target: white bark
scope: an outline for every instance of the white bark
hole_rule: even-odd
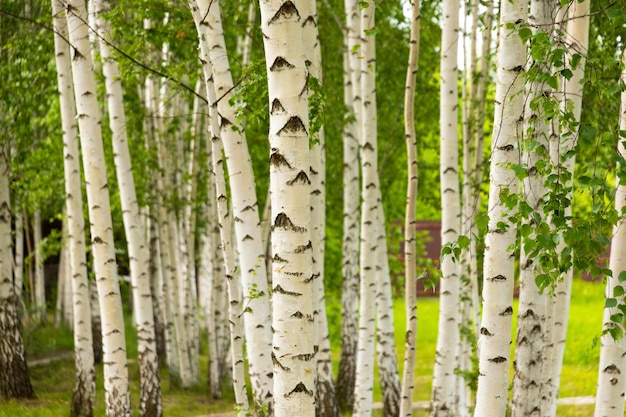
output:
[[[24,219],[22,209],[18,202],[16,201],[16,207],[14,215],[15,229],[15,246],[14,251],[15,255],[14,266],[14,285],[17,298],[21,300],[22,295],[23,283],[24,257]]]
[[[250,406],[247,393],[244,363],[244,326],[243,313],[244,305],[241,298],[241,287],[240,276],[236,269],[232,239],[232,220],[228,205],[227,192],[224,175],[224,162],[222,158],[223,148],[221,139],[219,135],[220,130],[217,112],[215,108],[216,95],[212,79],[208,78],[206,82],[206,90],[209,101],[211,140],[207,147],[211,148],[210,152],[213,177],[209,181],[214,184],[209,188],[215,192],[208,197],[214,199],[220,234],[220,243],[228,287],[230,336],[232,361],[233,365],[232,376],[236,402],[236,409],[239,417],[244,417],[250,414]],[[210,374],[217,373],[211,377],[219,381],[219,359],[217,338],[213,336],[213,357],[214,369]],[[206,73],[213,73],[209,63],[205,61]],[[220,275],[214,279],[222,279]]]
[[[416,77],[418,69],[420,28],[420,0],[412,0],[411,24],[409,46],[409,54],[405,87],[404,108],[405,138],[407,150],[407,197],[404,228],[405,284],[405,317],[406,323],[404,363],[401,386],[402,387],[399,417],[411,417],[413,413],[412,402],[414,387],[414,380],[418,318],[417,314],[416,285],[417,276],[416,265],[416,205],[418,190],[417,136],[415,129],[414,111],[415,101]]]
[[[133,300],[133,311],[137,333],[140,381],[140,414],[144,416],[157,417],[162,415],[161,395],[156,344],[155,339],[154,316],[149,276],[149,249],[146,243],[146,236],[139,212],[126,131],[126,119],[123,98],[123,91],[118,66],[109,44],[110,40],[111,25],[105,17],[111,8],[107,0],[94,0],[95,20],[103,68],[110,126],[112,137],[114,160],[120,195],[124,227],[127,241]]]
[[[573,2],[569,9],[569,19],[566,32],[569,37],[564,40],[570,45],[569,50],[579,54],[581,59],[576,69],[572,69],[573,75],[570,80],[564,79],[562,108],[566,110],[568,103],[571,103],[573,120],[579,123],[582,110],[583,88],[581,81],[584,76],[586,57],[588,52],[589,36],[589,16],[590,0],[585,0],[581,2]],[[573,270],[571,267],[565,274],[562,281],[557,282],[555,289],[556,298],[549,300],[554,303],[554,323],[551,377],[552,383],[555,388],[553,395],[548,396],[548,403],[546,407],[546,415],[550,417],[556,416],[557,400],[566,341],[573,274]],[[574,130],[567,128],[562,135],[551,140],[550,151],[553,165],[558,166],[562,163],[564,168],[572,174],[570,185],[573,178],[575,156],[561,162],[561,156],[573,149],[574,145],[577,141],[577,125]],[[572,208],[565,206],[564,215],[570,217]],[[566,245],[562,244],[557,249],[562,252]],[[570,138],[565,136],[570,130],[572,134]],[[563,186],[569,187],[568,183]]]
[[[325,187],[326,175],[325,135],[324,126],[320,125],[318,132],[311,132],[313,143],[310,154],[311,206],[311,230],[312,252],[313,259],[312,270],[314,293],[315,345],[317,365],[317,393],[316,404],[318,417],[333,417],[339,414],[333,377],[326,309],[324,284],[325,278],[324,267],[326,215],[326,191]],[[323,80],[321,65],[321,51],[318,33],[318,20],[316,4],[315,0],[301,2],[299,9],[303,20],[302,27],[302,40],[305,58],[310,77],[316,79],[321,87]],[[310,97],[316,91],[309,90]],[[323,117],[320,113],[315,117]]]
[[[501,200],[506,193],[513,194],[518,193],[518,180],[508,164],[517,163],[519,149],[517,133],[521,131],[520,121],[523,110],[523,79],[522,75],[526,59],[526,48],[514,29],[506,28],[510,24],[522,23],[527,20],[527,0],[501,1],[501,21],[497,59],[497,71],[494,126],[492,148],[489,201],[488,205],[489,221],[485,244],[483,303],[483,311],[479,343],[479,377],[475,413],[476,417],[500,417],[505,415],[508,395],[508,373],[510,362],[511,324],[513,309],[515,227],[508,220],[510,212]]]
[[[76,109],[71,74],[70,47],[63,38],[67,38],[67,23],[63,11],[63,3],[58,0],[52,0],[55,50],[58,88],[60,100],[63,133],[65,189],[66,197],[66,226],[68,240],[67,249],[61,252],[70,255],[65,276],[71,277],[71,281],[66,280],[66,286],[70,286],[73,297],[73,320],[76,375],[72,399],[72,415],[81,416],[93,415],[95,396],[95,376],[91,313],[85,241],[82,194],[81,187],[80,155],[78,145],[78,133],[76,121]],[[65,305],[66,310],[71,306]]]
[[[521,221],[532,229],[528,235],[522,236],[520,262],[520,288],[513,388],[512,416],[544,416],[542,397],[549,392],[549,381],[543,381],[542,376],[544,353],[552,342],[551,338],[553,322],[547,319],[548,290],[544,291],[536,285],[536,276],[542,272],[542,265],[536,263],[535,257],[529,255],[527,245],[537,240],[535,229],[537,225],[536,218],[532,217]],[[530,79],[527,84],[524,120],[524,143],[536,142],[536,150],[522,149],[522,163],[529,175],[522,181],[523,200],[543,218],[542,204],[546,190],[544,183],[545,174],[538,166],[544,162],[543,158],[548,155],[550,130],[542,108],[548,103],[539,100],[549,100],[552,90],[545,82]],[[529,22],[537,33],[549,33],[555,17],[554,1],[531,0]],[[551,70],[547,63],[537,60],[529,64],[539,71],[546,72]]]
[[[372,0],[361,5],[360,27],[361,49],[362,56],[361,63],[361,102],[360,149],[362,172],[361,191],[362,195],[361,216],[361,232],[360,261],[361,279],[359,313],[359,331],[357,357],[354,407],[353,412],[354,417],[370,417],[372,412],[373,370],[372,360],[375,344],[375,312],[372,306],[376,300],[376,265],[378,260],[376,254],[379,231],[377,227],[381,220],[379,216],[381,212],[378,208],[380,192],[379,187],[377,155],[377,131],[375,81],[375,36],[368,36],[366,31],[372,30],[375,26],[374,18],[375,4]]]
[[[346,24],[344,62],[344,102],[347,112],[343,135],[343,189],[344,193],[342,255],[342,290],[341,353],[336,387],[339,406],[344,411],[352,410],[354,398],[358,325],[359,257],[359,202],[360,198],[359,169],[359,149],[360,123],[358,118],[361,103],[359,62],[355,48],[359,42],[360,24],[358,4],[355,0],[345,0]]]
[[[310,152],[310,128],[308,114],[308,94],[304,94],[310,75],[306,68],[301,26],[305,23],[305,2],[274,0],[261,3],[261,19],[264,38],[270,107],[269,139],[270,143],[270,180],[272,231],[271,241],[272,251],[272,321],[273,337],[272,358],[274,365],[274,413],[276,417],[299,416],[314,416],[316,392],[315,382],[317,363],[314,348],[313,267],[311,207]]]
[[[32,398],[34,395],[25,358],[20,319],[18,312],[18,300],[15,293],[12,272],[12,265],[13,257],[11,245],[12,241],[11,232],[11,217],[7,152],[5,148],[0,153],[0,303],[0,351],[0,396],[5,399],[16,398]]]
[[[43,323],[47,322],[46,300],[45,291],[44,263],[43,256],[43,245],[41,219],[41,211],[36,209],[33,216],[33,238],[35,249],[34,257],[35,269],[35,317],[38,322]]]
[[[104,361],[104,383],[106,395],[106,410],[108,416],[131,416],[124,324],[114,250],[113,231],[107,181],[95,79],[91,59],[88,29],[85,23],[87,18],[84,4],[76,0],[69,0],[67,4],[69,37],[74,49],[72,55],[72,66],[83,162],[86,183],[94,262],[101,312]]]
[[[217,100],[217,109],[228,171],[231,175],[230,180],[233,215],[239,260],[243,286],[243,296],[248,304],[244,318],[248,357],[256,406],[270,407],[272,398],[272,367],[271,358],[268,354],[272,341],[271,329],[269,325],[271,318],[264,249],[259,224],[259,216],[254,177],[244,131],[235,114],[235,109],[231,102],[233,82],[222,27],[219,1],[201,0],[197,2],[199,12],[194,19],[200,38],[200,44],[204,60],[209,60],[213,66],[213,76]]]
[[[622,219],[614,226],[610,252],[610,260],[609,267],[612,273],[612,277],[607,277],[606,291],[605,298],[615,298],[618,304],[610,308],[605,306],[603,318],[603,333],[601,340],[599,372],[594,417],[615,417],[624,415],[624,400],[626,384],[623,376],[626,369],[626,330],[622,325],[612,321],[611,316],[617,314],[623,314],[618,307],[624,305],[626,299],[624,295],[626,284],[622,281],[624,272],[626,268],[626,222]],[[626,206],[626,185],[620,183],[618,177],[615,199],[615,209],[620,214]],[[622,91],[619,118],[619,131],[626,131],[626,91]],[[626,151],[625,138],[620,135],[618,142],[618,152],[622,158],[626,158]],[[622,65],[621,82],[626,84],[626,47],[622,53]],[[622,336],[618,340],[614,339],[614,335],[609,333],[610,329]]]
[[[455,0],[446,0],[443,5],[443,19],[440,94],[441,100],[440,121],[441,137],[440,170],[441,185],[442,219],[441,229],[443,246],[455,243],[460,233],[460,196],[458,170],[459,163],[458,152],[458,78],[457,74],[458,22],[459,2]],[[452,416],[458,413],[455,370],[458,366],[459,330],[459,264],[449,255],[443,257],[441,266],[442,276],[440,283],[440,307],[436,357],[434,371],[431,416]]]

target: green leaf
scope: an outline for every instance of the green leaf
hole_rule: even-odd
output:
[[[620,283],[626,281],[626,271],[621,271],[618,276],[618,280]]]
[[[529,40],[532,36],[532,31],[531,29],[527,27],[524,27],[519,29],[518,33],[521,39],[525,42]]]
[[[617,300],[614,298],[607,298],[605,301],[605,308],[612,308],[617,306]]]
[[[571,70],[566,68],[560,71],[561,75],[567,79],[568,80],[570,80],[573,76],[573,74]]]
[[[624,288],[621,286],[616,286],[613,290],[613,296],[615,297],[619,297],[624,295]]]
[[[377,28],[372,28],[374,29],[368,29],[364,30],[365,35],[368,36],[375,36],[377,34],[378,30]]]

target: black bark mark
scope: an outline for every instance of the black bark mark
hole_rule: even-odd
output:
[[[269,164],[275,167],[278,167],[285,166],[290,169],[292,168],[292,167],[285,158],[285,157],[275,150],[273,150],[269,160]]]
[[[312,390],[308,390],[304,384],[303,382],[299,382],[293,389],[293,390],[288,393],[284,395],[286,399],[287,398],[294,394],[301,393],[311,397],[315,394]]]
[[[281,71],[283,70],[295,68],[295,66],[287,61],[286,59],[278,55],[270,67],[270,71],[274,72],[275,71]]]
[[[296,177],[291,180],[287,181],[287,185],[302,184],[306,184],[310,186],[311,182],[309,178],[305,172],[301,170],[296,176]]]
[[[292,1],[285,1],[281,6],[273,17],[269,20],[268,24],[272,24],[276,23],[280,21],[290,20],[295,18],[296,21],[300,21],[301,17],[296,7]]]
[[[303,122],[298,116],[292,116],[282,128],[278,131],[277,135],[280,136],[284,133],[289,134],[293,134],[302,133],[307,134],[307,132]]]
[[[296,232],[303,232],[307,230],[302,227],[296,226],[286,214],[281,212],[276,217],[274,221],[273,229],[279,228],[285,230],[290,230]]]

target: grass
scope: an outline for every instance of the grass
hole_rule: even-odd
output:
[[[570,319],[561,386],[561,397],[594,395],[597,376],[597,366],[599,358],[599,346],[593,346],[593,341],[600,334],[603,304],[603,288],[601,284],[578,281],[574,283]],[[34,400],[0,401],[0,417],[22,416],[27,417],[53,417],[69,415],[69,411],[74,375],[74,366],[72,358],[40,366],[30,367],[31,377],[37,396]],[[217,412],[233,411],[234,396],[226,386],[223,392],[223,399],[215,400],[209,394],[205,383],[188,390],[181,390],[170,386],[168,372],[162,369],[161,374],[165,415],[169,417],[196,416]],[[438,299],[434,298],[419,298],[418,303],[418,340],[414,400],[421,401],[430,399],[432,372],[437,336]],[[26,328],[24,332],[25,345],[29,356],[44,357],[54,351],[72,349],[72,335],[68,329],[47,325]],[[136,359],[136,341],[134,332],[127,322],[129,369],[131,380],[131,400],[136,411],[139,403],[138,390],[138,371]],[[404,351],[404,305],[398,301],[395,305],[396,327],[396,339],[400,368]],[[561,406],[558,411],[558,416],[579,417],[592,415],[593,406]],[[97,367],[97,393],[95,417],[105,416],[102,367]],[[201,380],[207,373],[207,362],[206,347],[203,347],[200,366]],[[332,354],[335,364],[339,357],[339,344],[334,342]],[[376,386],[374,394],[375,401],[381,401],[380,389]],[[416,412],[414,416],[423,417],[427,416],[426,412]]]

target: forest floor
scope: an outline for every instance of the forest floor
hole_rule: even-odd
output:
[[[559,417],[587,417],[593,414],[595,386],[597,378],[599,355],[599,340],[604,302],[604,289],[602,285],[575,280],[560,390],[563,398],[559,400]],[[55,327],[51,316],[49,324],[24,326],[25,348],[37,399],[26,401],[0,401],[0,417],[54,417],[68,414],[74,377],[73,348],[73,334],[66,326]],[[221,399],[214,400],[203,383],[190,389],[182,389],[172,385],[167,369],[161,369],[161,378],[164,408],[170,417],[236,417],[233,407],[235,395],[225,385]],[[432,360],[435,356],[437,332],[438,300],[432,296],[419,299],[420,317],[415,378],[414,417],[428,417],[428,408],[432,382]],[[132,403],[139,404],[136,333],[133,329],[131,315],[127,314],[127,343]],[[102,364],[96,368],[96,417],[105,417]],[[400,299],[394,306],[397,329],[404,328],[404,306]],[[200,360],[200,375],[208,373],[208,350],[203,343]],[[339,342],[340,336],[338,330],[332,336],[333,355],[335,367],[340,355]],[[340,304],[336,301],[328,310],[333,322],[340,322]],[[396,344],[399,359],[404,355],[403,333],[398,330]],[[375,402],[373,416],[382,417],[382,404]],[[374,400],[380,402],[383,396],[377,383],[374,389]]]

